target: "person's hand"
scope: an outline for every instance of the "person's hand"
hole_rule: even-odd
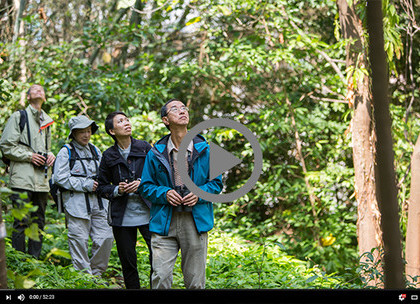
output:
[[[137,190],[140,184],[140,181],[136,180],[130,183],[126,184],[124,189],[125,193],[135,193]]]
[[[169,203],[173,206],[177,206],[182,204],[182,198],[174,189],[168,191],[166,197]]]
[[[31,163],[32,163],[37,166],[41,166],[45,164],[46,162],[46,158],[43,156],[37,153],[32,153]]]
[[[125,182],[120,182],[118,188],[118,193],[121,194],[125,193],[125,186],[128,184]]]
[[[191,192],[183,198],[183,205],[192,207],[192,206],[196,205],[197,201],[198,201],[198,197]]]
[[[93,186],[92,192],[95,192],[98,186],[98,182],[96,181],[94,181]]]
[[[56,157],[51,153],[49,153],[47,159],[47,166],[52,166],[54,162]]]

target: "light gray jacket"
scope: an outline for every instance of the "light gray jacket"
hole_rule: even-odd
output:
[[[96,167],[95,160],[76,160],[71,171],[70,169],[69,150],[65,147],[62,148],[57,155],[54,167],[53,182],[58,185],[67,190],[62,193],[64,207],[67,212],[74,217],[86,219],[90,219],[86,205],[85,192],[89,192],[90,209],[98,208],[98,198],[96,194],[92,192],[94,181],[92,177],[98,174],[97,169],[99,165],[102,154],[99,149],[95,146],[99,159]],[[73,140],[73,144],[80,158],[94,158],[88,145],[86,146],[82,146]],[[105,214],[107,214],[108,206],[108,200],[102,199]],[[81,162],[83,162],[87,171],[86,173]],[[70,145],[67,144],[66,146],[73,152]],[[71,176],[73,175],[85,175],[83,176]]]
[[[9,187],[22,189],[37,192],[49,192],[49,185],[48,181],[51,170],[48,170],[48,177],[45,178],[44,170],[35,169],[31,162],[32,153],[37,152],[47,152],[53,154],[45,149],[50,149],[51,145],[51,131],[49,127],[54,121],[42,110],[40,114],[31,104],[26,109],[28,116],[28,121],[21,133],[19,128],[20,116],[19,111],[13,113],[7,122],[0,140],[0,148],[5,156],[10,159],[10,176]],[[28,125],[29,126],[31,141],[31,147],[27,146],[29,143],[27,132]]]

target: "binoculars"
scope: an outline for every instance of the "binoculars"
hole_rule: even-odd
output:
[[[44,163],[40,165],[37,165],[33,164],[36,169],[40,170],[44,170],[44,177],[47,178],[48,178],[48,170],[47,161],[48,153],[44,152],[38,152],[36,153],[42,156],[46,159]]]
[[[175,186],[174,190],[179,194],[182,198],[186,196],[190,193],[190,190],[184,185],[180,186]],[[174,207],[174,211],[177,212],[192,212],[192,207],[190,206],[179,205],[179,206]]]

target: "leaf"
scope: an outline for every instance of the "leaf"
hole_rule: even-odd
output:
[[[316,280],[319,276],[317,275],[315,275],[311,277],[306,280],[306,283],[310,283]]]
[[[218,7],[222,12],[224,16],[228,16],[232,14],[232,13],[227,7],[222,5],[218,5]]]
[[[26,228],[24,232],[27,237],[35,241],[40,241],[38,230],[38,225],[37,223],[33,223],[29,226],[31,227]]]
[[[23,193],[19,193],[19,198],[23,200],[24,200],[28,198],[28,196],[27,192],[21,192]]]
[[[321,240],[322,246],[326,247],[331,245],[335,242],[336,238],[331,234],[330,235],[324,238],[322,236]]]
[[[275,244],[279,246],[283,251],[286,251],[287,249],[284,245],[279,242],[275,242]]]
[[[134,0],[121,0],[118,2],[117,9],[117,10],[122,9],[124,9],[130,7],[134,5],[136,1]]]
[[[14,283],[15,284],[15,288],[18,289],[24,289],[24,282],[26,278],[25,277],[20,275],[16,275]]]
[[[26,277],[35,276],[33,275],[37,276],[42,275],[44,274],[41,269],[37,268],[34,269],[28,273]]]
[[[374,260],[374,258],[372,253],[370,252],[367,253],[367,257],[372,263]]]
[[[195,17],[189,20],[186,24],[186,26],[188,26],[200,21],[201,20],[201,16],[197,16],[199,17]]]
[[[109,53],[105,52],[104,52],[102,56],[102,61],[103,59],[104,63],[110,63],[112,59],[111,55]]]
[[[55,256],[59,256],[69,259],[71,259],[71,257],[69,253],[69,252],[57,248],[53,248],[50,252],[50,254],[57,255]]]
[[[28,212],[28,210],[27,209],[15,208],[11,210],[11,212],[14,218],[19,219],[17,220],[22,220],[26,215]]]
[[[17,193],[9,188],[5,187],[4,187],[0,187],[0,193],[11,194]]]
[[[339,40],[340,42],[340,26],[338,17],[338,13],[337,16],[334,21],[334,36],[338,42]]]
[[[7,277],[13,281],[15,280],[15,274],[12,270],[8,269],[7,270]]]
[[[26,289],[32,288],[36,283],[35,281],[29,279],[25,279],[23,282],[23,288]]]

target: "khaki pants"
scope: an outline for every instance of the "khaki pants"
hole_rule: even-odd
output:
[[[152,250],[153,258],[152,289],[167,289],[171,288],[173,280],[173,270],[177,257],[179,249],[181,249],[181,266],[184,278],[184,284],[187,289],[201,289],[205,288],[205,273],[207,253],[207,244],[208,238],[207,233],[198,234],[191,212],[174,212],[172,218],[168,236],[162,236],[155,233],[152,234]]]
[[[113,245],[113,236],[111,227],[108,225],[105,211],[93,207],[90,220],[73,217],[70,214],[66,213],[66,217],[68,222],[68,237],[69,249],[74,267],[78,270],[84,270],[89,273],[95,275],[101,275],[106,269],[108,265],[111,249]],[[92,242],[91,259],[88,255],[88,242],[90,236]]]

